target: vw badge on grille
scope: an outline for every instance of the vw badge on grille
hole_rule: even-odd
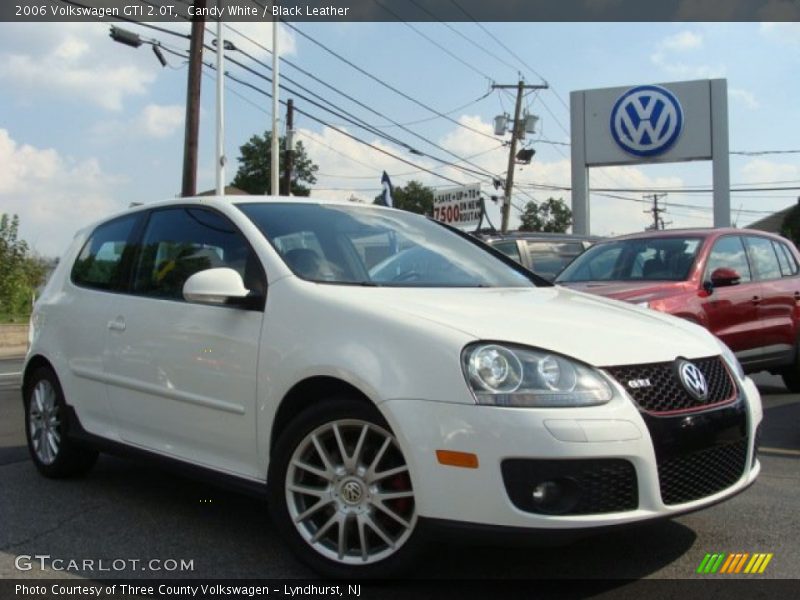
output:
[[[700,369],[692,363],[685,360],[681,360],[678,365],[678,373],[681,381],[685,389],[694,397],[700,401],[705,401],[708,396],[708,386],[705,377]]]

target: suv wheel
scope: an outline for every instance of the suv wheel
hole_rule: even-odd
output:
[[[41,367],[34,372],[25,392],[25,413],[27,445],[35,466],[43,475],[53,478],[61,478],[85,474],[94,465],[99,452],[78,445],[66,435],[66,416],[64,394],[55,373],[49,368]]]
[[[407,567],[421,545],[421,535],[408,466],[395,437],[375,407],[364,402],[343,398],[327,400],[311,407],[290,424],[276,445],[270,469],[270,508],[277,527],[301,559],[319,572],[336,577],[389,577],[397,574]]]

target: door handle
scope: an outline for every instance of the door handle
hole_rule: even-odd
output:
[[[121,316],[116,319],[108,322],[107,326],[109,330],[116,331],[125,331],[126,327],[125,321]]]
[[[794,294],[794,298],[796,301],[800,301],[800,292],[795,292]]]
[[[761,298],[758,296],[753,296],[751,302],[755,305],[759,304],[761,302]]]

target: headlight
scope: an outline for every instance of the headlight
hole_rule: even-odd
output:
[[[611,387],[597,371],[588,366],[554,353],[544,351],[490,343],[477,343],[466,346],[462,353],[462,366],[469,386],[479,404],[518,407],[570,407],[600,405],[609,402],[613,395]]]
[[[717,341],[721,349],[721,355],[732,371],[736,374],[739,379],[745,379],[745,374],[741,364],[731,349],[723,342],[717,338]]]

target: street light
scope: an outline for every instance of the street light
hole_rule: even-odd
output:
[[[112,25],[110,31],[110,37],[115,41],[135,48],[139,47],[144,43],[138,34],[120,28]]]
[[[163,67],[167,67],[167,62],[160,48],[160,44],[157,40],[144,39],[136,33],[115,26],[111,26],[109,35],[113,41],[135,48],[139,48],[144,44],[150,44],[155,55]]]

